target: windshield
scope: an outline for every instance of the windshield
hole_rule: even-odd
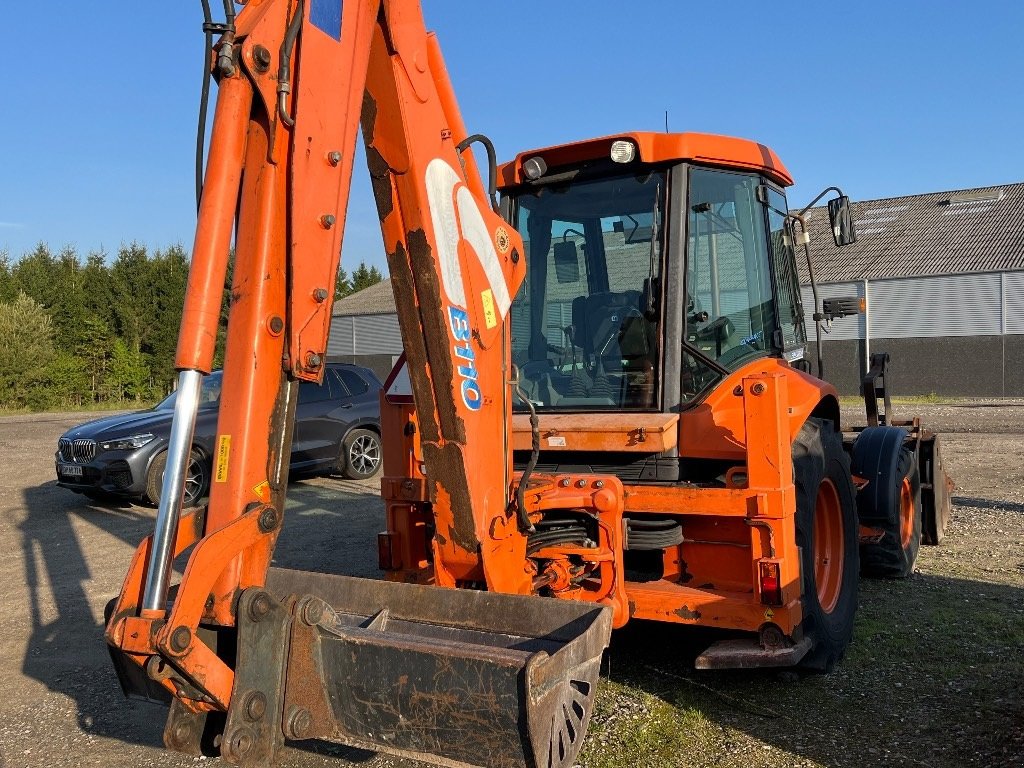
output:
[[[689,227],[686,286],[687,297],[686,322],[688,344],[726,369],[734,370],[749,360],[771,351],[776,321],[766,234],[764,206],[757,199],[757,188],[761,182],[756,176],[694,168],[690,172],[688,203]]]
[[[656,172],[538,187],[518,195],[516,224],[525,241],[528,263],[527,277],[511,306],[513,362],[519,367],[521,390],[538,410],[639,410],[659,407],[660,330],[661,214],[665,192],[665,173]],[[515,408],[525,408],[521,394]]]
[[[199,408],[215,407],[219,404],[221,392],[222,371],[215,371],[202,379],[199,401]],[[177,390],[155,406],[155,410],[173,410],[176,402]]]

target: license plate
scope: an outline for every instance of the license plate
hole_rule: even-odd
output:
[[[58,473],[63,477],[76,477],[81,478],[83,475],[83,469],[81,466],[73,465],[58,465]]]

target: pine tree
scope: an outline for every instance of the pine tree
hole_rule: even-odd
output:
[[[0,407],[13,408],[44,408],[50,404],[50,394],[46,385],[48,368],[55,356],[53,344],[53,324],[43,306],[22,291],[12,302],[0,304]]]
[[[351,285],[353,294],[382,281],[383,277],[380,271],[374,266],[368,268],[365,262],[361,262],[353,273]]]
[[[111,356],[110,369],[106,382],[108,396],[121,402],[129,398],[138,402],[151,396],[150,383],[150,371],[141,353],[134,349],[122,339],[118,338],[114,342]]]
[[[12,274],[10,261],[8,251],[4,250],[0,250],[0,303],[9,302],[14,299],[17,294],[13,275]]]
[[[339,263],[335,284],[335,290],[334,299],[337,300],[349,295],[353,292],[351,282],[346,272]]]

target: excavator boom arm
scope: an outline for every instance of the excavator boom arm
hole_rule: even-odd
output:
[[[240,765],[265,765],[287,738],[329,738],[455,765],[562,765],[577,753],[589,714],[600,656],[610,631],[609,610],[595,605],[527,600],[533,585],[513,495],[508,308],[525,272],[522,239],[500,218],[479,177],[467,137],[435,37],[427,33],[417,1],[406,0],[249,0],[217,48],[218,100],[177,355],[180,389],[155,533],[139,546],[120,595],[108,609],[107,640],[125,692],[172,702],[164,741],[179,751],[198,752],[215,735],[222,755]],[[357,132],[360,122],[405,344],[435,535],[432,541],[435,581],[444,586],[485,584],[494,591],[450,590],[273,571],[269,564],[285,513],[285,494],[298,381],[322,380]],[[231,280],[222,394],[208,508],[182,513],[181,500],[201,377],[212,369],[228,266]],[[171,588],[172,560],[190,550],[181,582]]]

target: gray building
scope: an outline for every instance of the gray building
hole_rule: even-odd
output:
[[[381,379],[385,379],[403,349],[393,293],[390,279],[386,279],[365,289],[335,302],[327,351],[329,360],[359,364],[374,370]]]
[[[866,298],[867,314],[835,321],[822,343],[826,377],[846,395],[859,391],[859,381],[871,353],[888,352],[891,357],[890,391],[901,395],[1024,396],[1024,182],[994,187],[856,202],[853,206],[858,242],[841,249],[834,247],[825,208],[808,212],[812,259],[820,297],[855,296]],[[809,338],[813,341],[812,301],[805,263],[801,263],[803,298]],[[812,342],[807,357],[814,359]]]

